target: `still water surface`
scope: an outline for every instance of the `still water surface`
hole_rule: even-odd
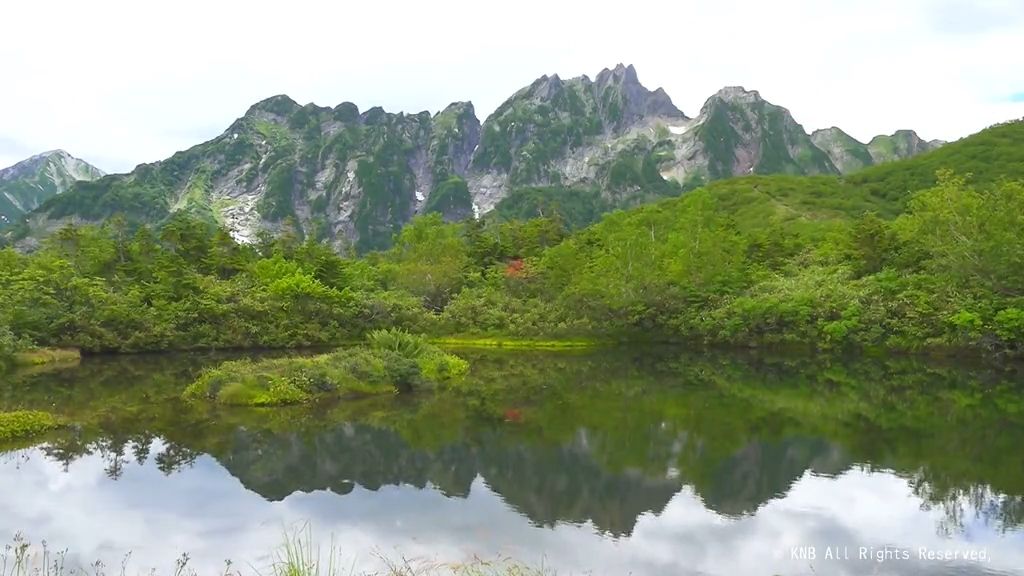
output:
[[[17,531],[69,553],[69,564],[119,566],[126,551],[132,551],[130,571],[170,573],[181,552],[200,573],[216,573],[229,558],[240,568],[265,569],[285,532],[307,523],[326,549],[333,537],[347,567],[378,569],[381,557],[447,561],[504,556],[574,574],[1024,574],[1024,379],[1016,372],[934,365],[907,359],[809,360],[620,349],[591,354],[463,352],[472,363],[475,392],[464,398],[433,394],[352,402],[309,409],[241,410],[181,404],[175,397],[202,367],[223,359],[200,355],[91,359],[74,369],[10,376],[0,384],[0,409],[37,408],[64,414],[81,425],[37,441],[0,448],[0,537],[10,541]],[[946,561],[921,556],[958,553],[971,558]]]

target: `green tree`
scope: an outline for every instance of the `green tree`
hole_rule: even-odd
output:
[[[396,238],[395,245],[387,254],[388,269],[387,274],[390,284],[421,298],[427,307],[434,310],[442,309],[463,284],[463,275],[470,263],[469,248],[460,224],[445,224],[439,214],[432,214],[414,218]]]

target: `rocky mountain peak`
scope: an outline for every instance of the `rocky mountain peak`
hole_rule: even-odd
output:
[[[621,127],[631,126],[645,118],[654,117],[683,120],[688,118],[674,104],[668,94],[661,88],[651,91],[641,84],[634,66],[619,64],[613,69],[604,69],[598,75],[593,85],[597,95],[606,106],[617,96],[620,101],[616,104],[621,110],[621,119],[614,123]]]
[[[260,113],[276,115],[282,117],[287,117],[303,107],[285,94],[279,94],[265,99],[256,103],[246,112],[246,116],[260,115]]]
[[[840,173],[849,173],[871,165],[875,162],[868,151],[867,146],[837,127],[831,127],[814,131],[811,135],[811,141],[818,148],[827,154],[832,163]]]
[[[895,131],[889,138],[893,138],[906,143],[916,145],[924,142],[916,132],[916,131],[908,129],[901,129]],[[872,140],[876,140],[882,138],[886,138],[886,136],[877,136]]]
[[[822,138],[841,137],[852,138],[844,131],[837,127],[833,126],[816,130],[811,134],[811,138]]]
[[[450,104],[435,116],[446,115],[450,114],[456,117],[475,116],[475,107],[471,101],[458,101]]]
[[[533,97],[544,100],[551,99],[564,88],[564,83],[556,73],[550,76],[545,75],[536,80],[529,88],[529,92]]]
[[[612,69],[604,68],[597,76],[595,82],[598,86],[617,85],[638,85],[640,84],[635,67],[631,64],[627,66],[619,63]]]
[[[104,176],[104,172],[60,148],[37,154],[0,171],[0,226],[12,223],[25,213],[37,207],[49,198],[62,193],[72,186],[78,180],[93,180]]]
[[[7,168],[0,170],[0,181],[9,181],[19,179],[31,175],[35,175],[49,165],[58,166],[57,171],[66,173],[68,177],[75,179],[93,179],[105,175],[103,171],[74,156],[62,149],[56,149],[34,155]]]
[[[905,158],[937,148],[940,144],[924,141],[914,130],[901,129],[890,135],[880,135],[873,138],[867,145],[868,151],[876,163],[890,161]]]
[[[735,104],[748,105],[766,102],[757,90],[748,90],[741,86],[729,86],[721,89],[712,96],[707,102],[710,103],[717,101],[725,102],[731,104]]]

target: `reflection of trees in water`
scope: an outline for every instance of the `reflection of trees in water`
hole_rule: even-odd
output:
[[[153,451],[155,445],[159,446],[153,461],[157,468],[167,476],[192,466],[200,453],[177,444],[160,440],[147,432],[131,437],[121,437],[103,436],[86,440],[81,434],[69,434],[51,442],[37,447],[45,456],[61,464],[65,472],[69,471],[70,465],[80,458],[91,456],[96,456],[102,459],[107,477],[113,480],[118,480],[124,475],[126,466],[133,462],[138,466],[144,466]]]
[[[913,493],[923,500],[925,509],[939,509],[944,514],[938,525],[939,533],[947,536],[968,531],[972,524],[978,523],[1001,532],[1007,532],[1024,526],[1024,496],[1002,494],[985,485],[943,487],[939,484],[928,482],[926,473],[917,473],[909,480]]]

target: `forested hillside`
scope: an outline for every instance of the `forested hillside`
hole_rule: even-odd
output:
[[[281,235],[249,245],[237,243],[226,230],[181,212],[160,228],[131,228],[119,217],[98,226],[66,227],[46,240],[42,249],[30,255],[0,250],[0,334],[45,345],[79,346],[90,352],[330,344],[354,338],[375,327],[396,326],[429,333],[676,340],[735,345],[777,345],[834,349],[862,347],[1020,355],[1024,348],[1024,192],[1022,122],[998,126],[934,152],[843,179],[827,176],[757,176],[720,181],[678,197],[607,215],[594,225],[571,232],[568,225],[595,217],[588,209],[536,188],[531,194],[550,208],[534,219],[525,209],[502,218],[446,223],[438,213],[416,218],[395,237],[392,248],[360,257],[341,255],[284,225]]]

